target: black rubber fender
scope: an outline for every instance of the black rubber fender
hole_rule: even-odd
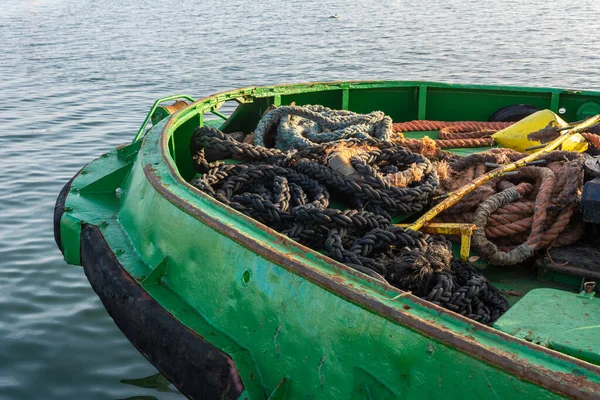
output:
[[[61,233],[60,228],[60,223],[62,216],[64,213],[64,209],[66,198],[70,191],[73,180],[79,175],[79,171],[66,183],[60,192],[57,198],[54,209],[53,224],[55,242],[63,255],[64,253],[62,243]]]
[[[492,114],[488,120],[488,121],[493,122],[515,122],[520,120],[540,110],[538,107],[526,104],[515,104],[517,105],[512,105],[501,108]]]
[[[145,291],[126,271],[118,261],[98,227],[83,223],[81,237],[82,266],[89,282],[117,326],[144,357],[148,359],[156,368],[188,398],[201,400],[208,399],[238,400],[245,389],[233,360],[202,337],[182,324]]]

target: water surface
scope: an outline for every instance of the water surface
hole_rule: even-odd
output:
[[[428,80],[467,83],[565,87],[600,90],[600,43],[597,32],[598,0],[518,1],[427,0],[367,1],[363,0],[194,2],[187,0],[104,0],[6,0],[0,6],[0,271],[0,398],[5,399],[177,399],[182,398],[120,333],[89,286],[81,268],[65,264],[53,241],[52,214],[55,198],[66,181],[85,163],[132,138],[155,98],[184,92],[198,97],[218,91],[244,86],[319,80],[374,79]]]

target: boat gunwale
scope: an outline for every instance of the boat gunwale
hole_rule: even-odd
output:
[[[261,223],[217,201],[191,185],[182,178],[169,152],[169,141],[176,128],[193,116],[210,110],[211,105],[224,101],[250,95],[247,91],[272,90],[265,97],[281,94],[292,94],[284,88],[300,88],[302,84],[255,87],[226,91],[202,98],[170,116],[160,131],[159,140],[153,145],[150,133],[145,136],[140,151],[144,173],[154,189],[177,208],[257,254],[285,269],[369,311],[388,319],[414,329],[425,335],[501,368],[518,377],[542,386],[558,393],[580,398],[600,398],[600,384],[586,379],[583,375],[563,373],[530,363],[507,350],[489,348],[472,336],[453,331],[436,322],[421,318],[399,308],[395,308],[367,295],[369,288],[350,287],[340,279],[335,279],[310,266],[310,261],[300,253],[310,252],[327,267],[366,282],[383,290],[396,292],[412,302],[452,322],[460,322],[498,342],[512,344],[531,351],[572,365],[585,370],[592,374],[600,375],[600,367],[576,358],[515,337],[472,320],[354,270],[343,264],[310,249],[292,240]],[[176,195],[172,184],[167,185],[164,181],[166,177],[173,181],[176,188],[189,192],[215,207],[225,209],[231,217],[276,238],[279,243],[293,249],[298,258],[292,258],[272,247],[260,239],[250,237],[219,218],[213,217],[199,207]],[[567,90],[476,85],[459,85],[422,82],[403,82],[395,87],[427,85],[452,88],[524,91],[554,93],[552,92],[569,93]],[[365,85],[366,89],[375,87],[367,85],[374,84],[381,88],[385,81],[353,81],[349,82],[318,82],[303,84],[311,87],[316,85],[335,86],[328,90],[357,89],[353,85]],[[158,153],[161,163],[166,166],[166,176],[164,171],[157,171],[156,163],[144,163],[144,153]],[[598,92],[577,91],[577,93],[600,96]],[[191,109],[196,113],[184,120]],[[392,80],[392,84],[401,83]]]

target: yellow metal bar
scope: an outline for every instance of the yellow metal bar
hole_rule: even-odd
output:
[[[446,199],[433,207],[416,221],[406,227],[414,230],[419,230],[429,221],[445,210],[457,203],[463,196],[492,179],[503,175],[508,172],[512,171],[546,155],[557,148],[566,140],[575,134],[580,132],[586,129],[590,126],[600,121],[600,115],[597,115],[565,131],[565,133],[549,143],[542,149],[513,163],[502,166],[493,170],[488,173],[481,176],[470,183],[447,195]]]
[[[472,231],[471,230],[469,234],[462,234],[461,237],[461,241],[460,256],[461,260],[466,261],[468,261],[470,254],[471,239],[472,235]]]
[[[461,235],[461,241],[460,256],[461,260],[467,261],[469,257],[472,232],[475,230],[475,225],[467,223],[427,223],[422,226],[421,230],[427,233],[433,234],[452,235]],[[405,228],[410,228],[411,224],[394,224],[397,226]]]

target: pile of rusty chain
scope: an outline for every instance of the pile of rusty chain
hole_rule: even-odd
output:
[[[578,212],[578,204],[584,176],[583,167],[585,158],[581,153],[561,151],[555,151],[546,156],[540,164],[519,168],[513,174],[494,179],[465,196],[461,201],[438,217],[437,221],[450,222],[474,222],[477,228],[473,237],[473,247],[481,255],[494,264],[507,265],[517,264],[532,256],[540,249],[568,245],[580,239],[583,233],[583,223]],[[526,155],[509,149],[494,149],[489,151],[466,156],[450,164],[449,177],[442,182],[441,191],[446,193],[456,189],[485,173],[493,164],[504,164],[516,161]]]
[[[359,142],[364,150],[351,156],[349,162],[359,176],[349,177],[329,167],[327,157],[335,143],[309,147],[304,150],[283,152],[279,150],[240,142],[216,129],[205,126],[196,130],[191,140],[191,150],[199,176],[190,182],[195,187],[223,203],[285,234],[291,238],[355,269],[480,322],[491,324],[508,309],[508,304],[500,292],[468,264],[455,260],[445,239],[391,225],[390,214],[423,211],[438,184],[437,175],[426,158],[386,141],[368,140]],[[330,207],[330,193],[335,193],[338,199],[344,199],[347,209]],[[233,158],[241,161],[236,164],[227,164],[207,158],[207,154],[219,154],[221,158]],[[417,168],[412,179],[407,180],[402,172],[411,168]]]

